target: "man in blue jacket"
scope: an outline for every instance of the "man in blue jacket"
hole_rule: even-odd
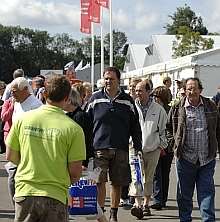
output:
[[[133,146],[136,152],[141,151],[141,127],[140,129],[138,114],[133,99],[120,88],[120,71],[114,67],[108,67],[104,72],[104,88],[93,94],[88,103],[87,110],[93,122],[93,136],[94,134],[93,144],[95,152],[95,158],[94,163],[95,167],[100,167],[102,171],[101,172],[97,186],[98,188],[98,202],[104,211],[106,192],[105,184],[108,180],[107,173],[108,171],[112,187],[111,192],[111,202],[110,221],[113,222],[117,221],[117,213],[120,199],[121,187],[129,184],[130,173],[129,166],[129,160],[128,156],[129,150],[129,138],[132,137],[133,142]]]

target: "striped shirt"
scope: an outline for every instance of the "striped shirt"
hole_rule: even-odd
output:
[[[204,109],[204,105],[202,99],[197,107],[193,106],[189,103],[188,99],[186,99],[184,107],[185,107],[186,113],[186,135],[184,143],[183,154],[183,158],[190,162],[196,165],[199,161],[200,166],[201,166],[205,165],[211,161],[208,157],[208,134],[207,123]]]

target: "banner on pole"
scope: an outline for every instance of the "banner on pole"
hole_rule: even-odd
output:
[[[97,0],[97,3],[103,7],[108,8],[109,8],[109,0]]]
[[[97,0],[90,0],[89,13],[89,17],[91,22],[98,23],[100,23],[100,4],[98,4]]]
[[[82,33],[91,34],[91,27],[90,12],[89,13],[90,7],[90,1],[92,0],[81,0],[81,25],[80,30]]]

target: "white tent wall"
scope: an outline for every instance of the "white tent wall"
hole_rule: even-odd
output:
[[[212,97],[216,94],[217,90],[217,89],[220,85],[220,66],[201,66],[199,67],[198,68],[197,77],[201,80],[203,87],[204,88],[202,93],[203,95],[211,98]]]
[[[162,81],[165,76],[169,76],[172,80],[171,92],[175,97],[176,93],[176,85],[175,80],[178,79],[178,80],[185,79],[191,77],[199,77],[204,85],[203,96],[211,97],[216,94],[217,89],[220,85],[220,48],[216,49],[213,49],[202,52],[200,52],[183,57],[165,62],[163,63],[159,63],[129,72],[121,74],[123,80],[130,78],[136,77],[143,78],[150,78],[152,81],[155,87],[162,85]]]

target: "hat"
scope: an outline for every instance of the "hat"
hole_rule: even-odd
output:
[[[75,71],[74,62],[75,61],[72,61],[68,63],[64,66],[64,70],[66,71],[67,70]]]
[[[178,83],[182,83],[182,81],[177,79],[175,81]]]
[[[185,79],[183,77],[181,80],[177,79],[175,81],[180,83],[184,83],[185,81]]]

